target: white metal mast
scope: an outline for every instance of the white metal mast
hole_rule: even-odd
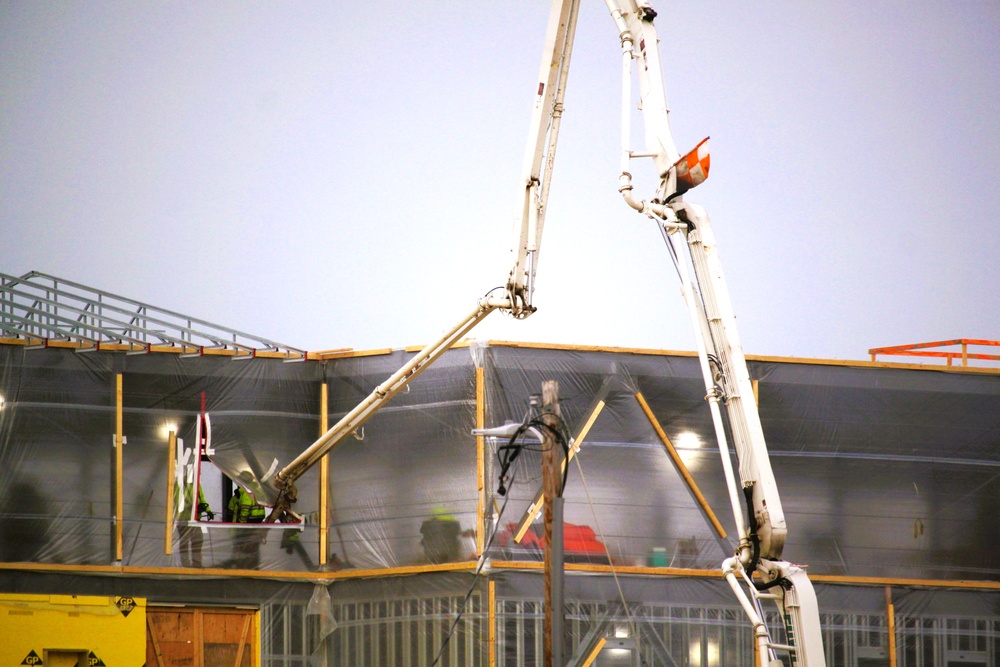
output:
[[[708,177],[708,147],[704,141],[683,157],[676,150],[670,129],[661,72],[656,31],[653,23],[656,13],[647,3],[633,0],[605,0],[620,32],[623,65],[621,191],[628,205],[655,221],[675,263],[696,337],[699,359],[740,541],[736,555],[723,563],[723,573],[754,626],[755,640],[762,664],[781,665],[775,651],[788,651],[792,663],[808,667],[826,666],[816,596],[803,568],[781,560],[787,528],[762,429],[751,382],[708,215],[702,207],[682,201],[682,194]],[[649,201],[634,198],[630,163],[633,158],[652,158],[660,183]],[[634,153],[630,147],[632,60],[638,61],[639,98],[646,131],[646,150]],[[784,618],[787,644],[779,644],[771,638],[763,622],[761,599],[775,599]],[[731,437],[739,464],[739,485],[733,473],[728,442]],[[751,579],[756,572],[761,582]],[[688,258],[694,275],[688,270]]]

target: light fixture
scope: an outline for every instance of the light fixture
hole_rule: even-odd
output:
[[[675,447],[684,464],[691,470],[695,470],[699,466],[701,458],[700,453],[703,443],[699,435],[693,432],[688,431],[678,434],[675,440]]]
[[[167,422],[161,426],[160,431],[161,437],[165,439],[169,439],[169,434],[172,432],[176,434],[178,429],[177,424],[173,422]]]
[[[689,663],[690,667],[702,667],[702,643],[700,638],[691,638],[689,645]]]

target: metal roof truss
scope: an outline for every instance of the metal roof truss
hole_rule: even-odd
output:
[[[306,358],[306,351],[203,320],[153,306],[50,275],[32,271],[18,278],[0,272],[0,331],[5,335],[26,340],[31,348],[47,346],[51,340],[75,343],[78,352],[98,350],[102,343],[125,345],[129,354],[148,353],[155,346],[178,348],[183,356],[200,356],[207,350],[229,350],[235,359],[255,358],[259,352],[282,354],[286,361],[300,361]]]

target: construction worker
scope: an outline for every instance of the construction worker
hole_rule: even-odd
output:
[[[204,539],[204,531],[200,526],[178,525],[181,551],[181,562],[184,567],[202,568],[202,550]],[[183,492],[183,517],[195,521],[202,521],[205,516],[209,522],[213,520],[215,515],[205,497],[202,487],[198,484],[198,501],[197,506],[192,508],[194,493],[194,483],[184,485]]]
[[[229,562],[233,567],[251,569],[259,567],[260,563],[260,547],[263,536],[258,529],[247,527],[240,527],[235,530],[233,538],[233,557]],[[262,523],[266,515],[266,509],[255,501],[251,495],[241,487],[237,485],[227,507],[233,521],[238,524]]]
[[[237,486],[228,504],[228,510],[233,521],[239,523],[262,523],[266,515],[266,509],[255,501],[252,496],[241,487]]]
[[[443,508],[436,508],[430,517],[423,521],[420,530],[422,536],[421,543],[428,562],[432,564],[460,561],[461,542],[459,538],[469,535],[473,531],[462,531],[459,522]]]

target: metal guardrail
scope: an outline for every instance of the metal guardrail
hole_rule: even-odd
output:
[[[306,359],[306,351],[210,322],[157,307],[91,287],[43,273],[33,271],[19,277],[0,273],[0,336],[24,339],[30,347],[44,347],[53,341],[75,343],[78,352],[95,351],[104,343],[125,346],[127,352],[134,354],[151,352],[154,346],[175,348],[184,356],[201,356],[208,350],[230,351],[235,359],[250,359],[263,352],[280,354],[287,361],[300,361]]]

